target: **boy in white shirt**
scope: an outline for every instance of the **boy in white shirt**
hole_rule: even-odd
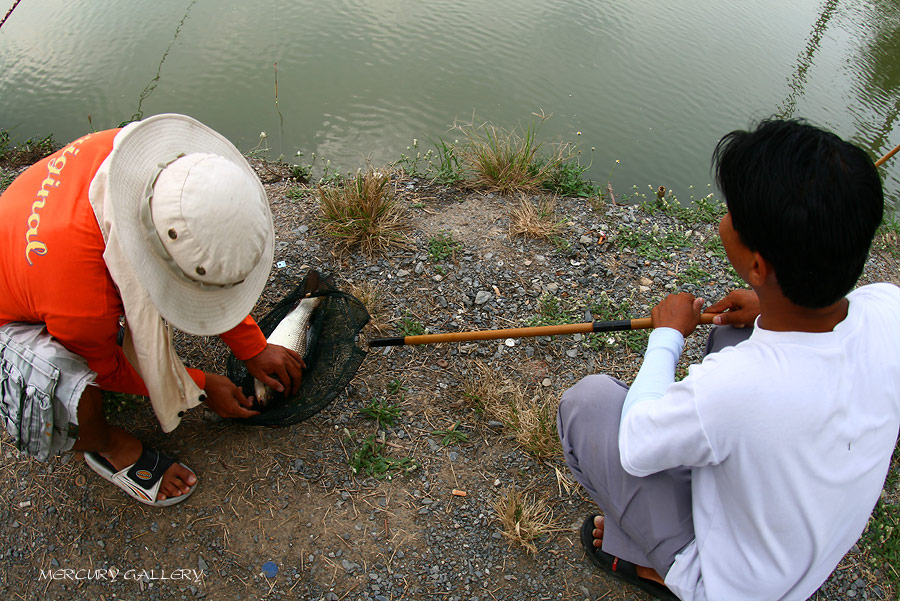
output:
[[[674,382],[674,371],[685,339],[697,326],[704,301],[685,293],[670,296],[651,311],[654,325],[643,364],[631,388],[602,374],[586,377],[564,394],[558,416],[559,433],[570,469],[603,511],[604,517],[589,515],[581,530],[582,543],[592,563],[662,598],[689,600],[804,600],[818,588],[859,537],[880,494],[900,427],[900,289],[890,284],[873,284],[850,292],[860,275],[883,210],[883,192],[874,164],[864,151],[825,131],[799,121],[768,120],[751,132],[735,131],[722,138],[714,153],[717,181],[728,206],[719,231],[730,262],[752,290],[735,291],[706,310],[718,315],[709,353],[681,382]]]

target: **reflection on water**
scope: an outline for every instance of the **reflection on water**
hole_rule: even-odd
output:
[[[159,81],[160,81],[163,65],[171,50],[173,45],[178,38],[180,32],[190,14],[191,8],[196,4],[197,0],[192,0],[188,6],[183,17],[175,29],[172,40],[167,47],[161,58],[155,75],[140,93],[138,97],[137,110],[128,121],[134,121],[144,119],[143,103],[153,92],[157,87]]]
[[[804,117],[864,146],[875,159],[900,142],[900,2],[896,0],[815,0],[709,3],[698,0],[627,2],[511,0],[336,0],[326,3],[310,0],[168,0],[103,3],[86,0],[47,0],[20,4],[0,31],[0,125],[18,138],[52,133],[62,141],[139,116],[168,111],[186,112],[215,127],[245,151],[257,145],[265,130],[271,158],[318,155],[343,169],[398,159],[414,139],[453,139],[449,127],[457,118],[487,120],[507,128],[526,123],[535,110],[554,115],[540,131],[544,139],[577,141],[592,178],[604,182],[618,158],[612,182],[618,193],[664,184],[682,197],[707,193],[710,153],[721,135],[770,114]],[[892,158],[883,171],[890,196],[897,202],[900,185],[900,164]]]
[[[821,45],[823,35],[839,4],[838,0],[827,0],[823,5],[819,16],[813,27],[805,48],[801,53],[797,60],[796,70],[788,80],[789,93],[777,114],[781,118],[787,119],[793,117],[798,99],[803,95],[808,71],[813,65],[815,55]]]

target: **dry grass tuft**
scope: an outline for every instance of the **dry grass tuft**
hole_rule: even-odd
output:
[[[556,197],[542,195],[536,203],[530,199],[528,195],[522,194],[517,205],[510,212],[509,237],[522,236],[526,238],[534,238],[551,239],[558,236],[563,232],[565,220],[558,218],[555,212],[556,204]]]
[[[384,317],[384,300],[378,285],[369,279],[361,283],[350,283],[348,292],[359,300],[366,308],[370,316],[370,320],[369,325],[379,332],[385,331],[389,326],[389,320]]]
[[[466,138],[458,153],[463,169],[467,174],[467,184],[475,188],[505,195],[520,191],[533,192],[540,190],[552,170],[563,160],[562,149],[549,159],[541,158],[538,153],[542,145],[536,139],[541,124],[550,116],[542,114],[534,114],[540,121],[531,123],[519,133],[518,128],[507,130],[488,123],[475,124],[474,120],[467,123],[455,122],[453,127]]]
[[[321,218],[327,233],[339,239],[347,247],[358,244],[365,254],[371,256],[392,246],[404,248],[407,244],[403,233],[409,226],[405,208],[397,202],[395,189],[391,182],[391,173],[369,167],[364,171],[358,171],[354,177],[349,177],[332,184],[318,186]]]
[[[525,452],[537,459],[543,459],[559,455],[561,450],[556,424],[556,415],[558,408],[558,400],[556,396],[542,391],[532,392],[517,382],[503,378],[493,369],[481,362],[475,361],[472,365],[472,373],[462,378],[465,395],[474,401],[488,419],[502,422]]]
[[[502,535],[513,544],[521,546],[534,555],[538,551],[534,542],[543,536],[560,529],[554,522],[552,511],[545,501],[519,491],[512,485],[496,500],[494,508],[502,527]]]
[[[578,490],[579,485],[576,481],[569,477],[569,472],[564,472],[556,466],[554,466],[556,481],[557,479],[558,491],[560,496],[571,496],[574,491]]]

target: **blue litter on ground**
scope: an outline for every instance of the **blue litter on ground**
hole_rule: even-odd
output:
[[[271,561],[266,561],[262,566],[262,570],[263,574],[267,577],[272,577],[276,576],[278,571],[278,567],[276,563]]]

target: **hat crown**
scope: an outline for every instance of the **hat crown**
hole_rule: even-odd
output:
[[[159,174],[155,182],[150,205],[151,217],[158,236],[170,257],[188,278],[207,284],[223,286],[241,283],[253,270],[263,256],[270,224],[268,214],[261,200],[258,182],[244,169],[225,157],[204,153],[192,153],[179,158],[167,165]]]

